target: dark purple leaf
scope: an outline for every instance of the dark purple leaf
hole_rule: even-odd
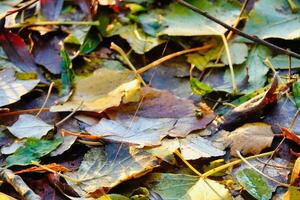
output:
[[[49,20],[55,20],[59,16],[62,9],[64,0],[40,0],[41,8],[41,12],[43,16]]]
[[[35,42],[32,52],[36,63],[43,66],[50,72],[53,74],[59,74],[61,73],[61,69],[60,65],[61,61],[60,52],[60,48],[59,42],[64,38],[57,35],[55,36],[48,36],[37,38],[39,37],[32,37]]]
[[[26,72],[34,72],[38,75],[39,79],[43,82],[47,82],[38,68],[34,61],[34,59],[32,55],[29,51],[24,41],[21,37],[16,34],[9,32],[5,30],[1,30],[0,33],[0,43],[7,56],[10,60],[13,63],[23,71]]]

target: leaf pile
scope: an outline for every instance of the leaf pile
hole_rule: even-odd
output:
[[[144,200],[161,199],[165,200],[274,199],[297,199],[299,195],[299,164],[300,126],[298,122],[300,104],[299,55],[299,33],[300,3],[294,0],[260,0],[256,1],[192,0],[183,1],[133,0],[112,1],[98,0],[67,1],[61,0],[5,0],[0,2],[0,171],[0,199],[87,199]],[[237,31],[230,31],[230,27],[239,28],[244,34],[243,38]],[[228,25],[228,29],[220,24],[218,20]]]

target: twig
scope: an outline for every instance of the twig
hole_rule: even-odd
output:
[[[104,144],[100,142],[90,141],[83,140],[79,139],[77,139],[77,141],[83,144],[93,146],[103,146]]]
[[[257,43],[261,44],[278,52],[285,54],[290,55],[293,57],[300,59],[300,55],[296,53],[289,50],[286,50],[278,46],[261,39],[255,36],[252,36],[243,32],[238,29],[231,26],[212,16],[207,13],[208,12],[202,11],[202,10],[183,0],[176,0],[179,4],[194,11],[195,12],[211,20],[229,30],[245,38]]]
[[[74,25],[91,26],[99,26],[100,24],[100,22],[98,21],[37,21],[39,22],[23,23],[17,24],[10,26],[6,27],[7,29],[20,28],[26,26],[39,26],[56,25]]]
[[[4,113],[0,113],[0,117],[13,116],[22,114],[33,113],[39,112],[41,109],[41,112],[49,112],[50,109],[48,108],[42,108],[44,109],[39,108],[35,108],[33,109],[21,110],[15,111]]]
[[[55,83],[56,82],[52,82],[49,87],[47,95],[45,100],[39,111],[36,115],[37,118],[38,116],[42,111],[45,107],[51,94],[52,89]]]
[[[57,123],[56,122],[56,126],[60,126],[62,124],[76,113],[80,108],[83,104],[83,101],[82,101],[79,106],[75,109],[68,115],[63,119]]]
[[[104,137],[92,135],[87,135],[80,133],[76,133],[69,131],[63,129],[61,133],[63,135],[61,136],[69,135],[78,137],[92,140],[97,140],[97,141],[103,138]]]
[[[145,87],[146,84],[143,79],[139,74],[134,66],[128,58],[126,54],[119,46],[112,42],[111,45],[111,47],[110,48],[118,52],[122,57],[126,63],[135,74],[136,75],[136,79],[137,77]]]
[[[201,176],[206,177],[207,177],[212,175],[218,172],[223,171],[223,170],[233,166],[241,163],[242,162],[241,158],[240,160],[236,160],[229,163],[227,163],[223,165],[212,169],[206,172]],[[247,160],[251,160],[251,159],[263,157],[271,155],[274,152],[272,151],[273,152],[268,152],[252,156],[245,158]]]
[[[195,174],[196,174],[201,177],[202,177],[202,174],[196,169],[187,161],[185,160],[181,153],[177,150],[176,149],[174,153],[188,166]]]
[[[281,186],[289,188],[300,189],[300,187],[291,186],[291,185],[284,183],[281,182],[265,174],[261,171],[256,168],[250,163],[241,155],[239,151],[236,151],[237,154],[243,162],[251,168],[262,176],[280,185]]]
[[[224,35],[222,33],[221,37],[223,41],[225,49],[227,56],[228,63],[230,71],[231,76],[231,80],[233,89],[233,93],[234,95],[238,93],[238,89],[237,86],[235,82],[235,78],[233,66],[231,58],[230,52],[227,41]]]
[[[290,8],[292,12],[292,13],[296,13],[300,10],[299,9],[293,0],[287,0]]]
[[[137,70],[137,73],[141,74],[148,70],[153,68],[162,63],[171,59],[179,56],[184,54],[193,53],[191,52],[205,51],[210,49],[214,47],[212,44],[208,44],[203,46],[190,49],[180,51],[170,54],[159,59]]]

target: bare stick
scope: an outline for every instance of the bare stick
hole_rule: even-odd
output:
[[[179,4],[194,11],[195,12],[211,20],[229,30],[245,38],[257,43],[261,44],[278,52],[281,53],[288,55],[290,55],[293,57],[300,59],[300,55],[296,53],[289,50],[286,50],[278,46],[261,39],[255,36],[252,36],[243,32],[238,29],[231,26],[212,16],[207,13],[208,12],[202,11],[202,10],[183,0],[176,0]]]

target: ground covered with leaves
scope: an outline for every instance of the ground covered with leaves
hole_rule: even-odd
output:
[[[115,1],[111,0],[1,0],[0,8],[0,199],[53,199],[172,200],[287,199],[299,200],[300,146],[300,125],[298,119],[300,104],[299,57],[300,20],[299,2],[295,0],[190,0],[186,1],[130,0]]]

